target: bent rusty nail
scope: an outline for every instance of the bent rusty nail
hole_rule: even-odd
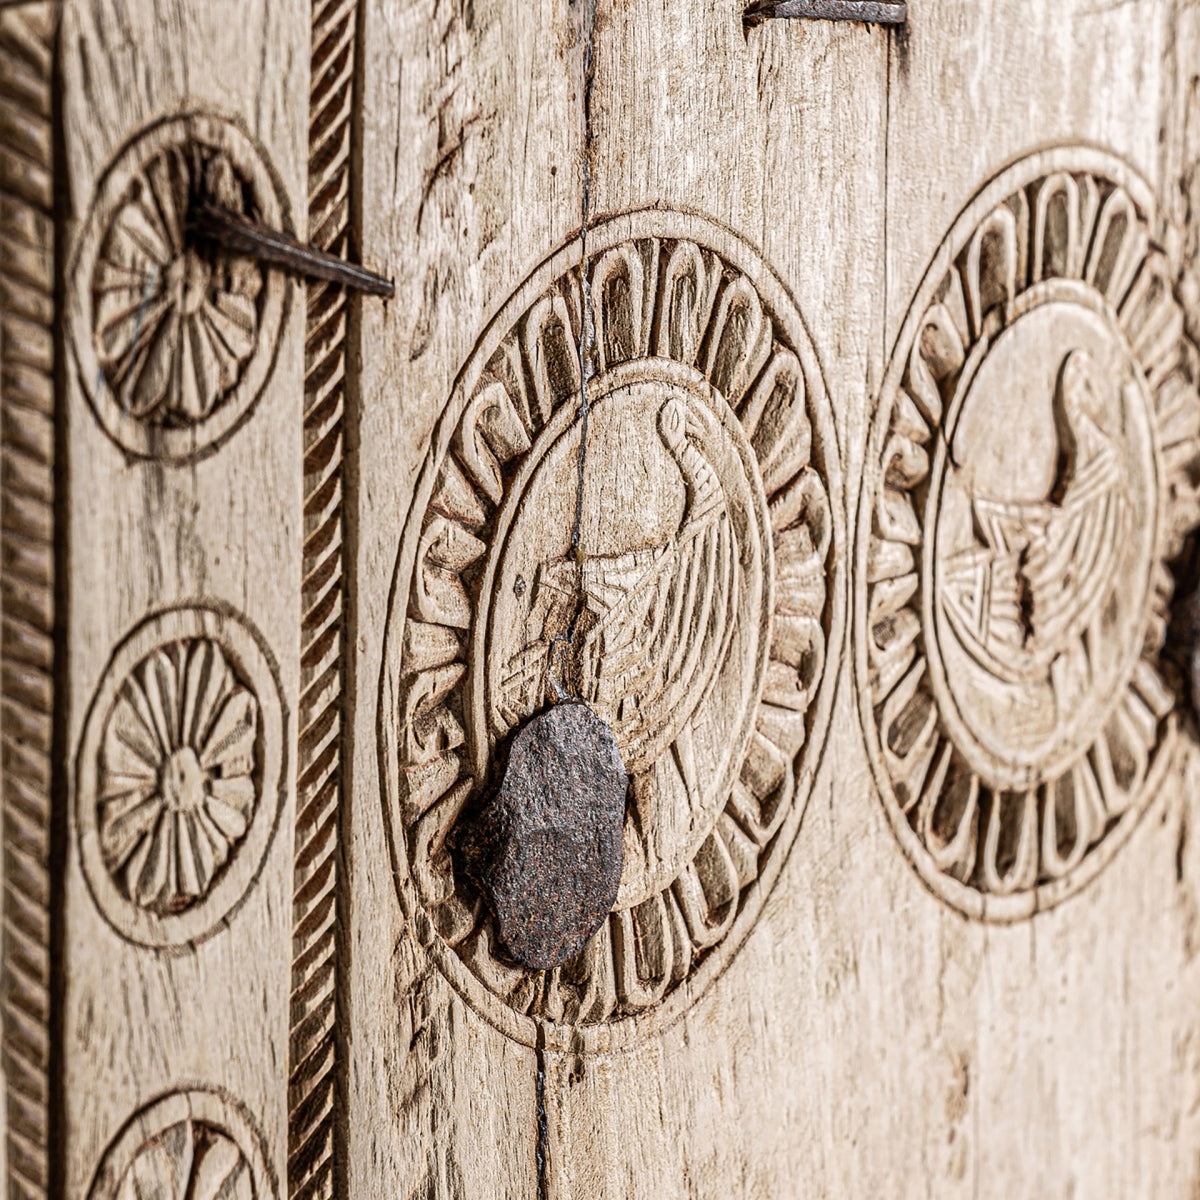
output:
[[[764,20],[786,18],[834,21],[853,21],[890,25],[906,24],[907,6],[904,0],[757,0],[744,11],[744,18],[748,24],[756,24]]]
[[[297,274],[326,281],[376,296],[390,298],[394,296],[394,283],[363,267],[303,243],[279,231],[255,222],[239,213],[204,202],[192,205],[188,213],[188,228],[195,236],[215,243],[233,252],[247,255]]]

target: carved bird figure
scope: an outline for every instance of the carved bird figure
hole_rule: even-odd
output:
[[[1045,501],[1009,502],[977,497],[972,504],[976,533],[984,544],[957,554],[948,561],[940,591],[940,604],[956,637],[974,658],[991,673],[1008,683],[1026,683],[1045,678],[1052,664],[1094,623],[1112,587],[1129,521],[1129,503],[1117,447],[1100,424],[1100,382],[1094,361],[1084,351],[1073,351],[1063,363],[1054,400],[1059,464],[1057,478]]]
[[[718,475],[694,443],[702,431],[682,400],[671,397],[659,412],[658,434],[676,462],[688,493],[680,528],[666,544],[616,555],[567,557],[542,563],[537,572],[532,618],[541,635],[509,661],[502,687],[501,716],[509,726],[542,702],[543,695],[581,697],[612,727],[631,778],[649,769],[665,749],[690,736],[690,720],[709,693],[732,638],[739,586],[738,548]]]

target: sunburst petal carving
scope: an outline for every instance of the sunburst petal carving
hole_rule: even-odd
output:
[[[105,732],[101,763],[98,825],[105,864],[128,899],[158,914],[179,913],[207,894],[217,876],[246,833],[258,801],[255,779],[258,702],[238,680],[218,644],[199,638],[159,648],[137,666],[120,691]]]

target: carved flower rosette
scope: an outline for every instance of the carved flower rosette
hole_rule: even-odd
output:
[[[229,612],[206,607],[170,609],[146,620],[118,647],[101,682],[87,720],[77,764],[76,824],[83,869],[92,893],[110,924],[131,941],[154,946],[190,945],[207,936],[231,916],[258,874],[277,820],[283,776],[283,720],[275,669],[254,632]]]
[[[1125,841],[1154,793],[1173,746],[1173,699],[1158,666],[1174,582],[1168,566],[1197,517],[1196,479],[1200,478],[1200,354],[1188,338],[1151,192],[1128,166],[1099,150],[1066,147],[1029,156],[989,182],[958,219],[925,278],[899,338],[873,426],[859,527],[856,658],[862,716],[876,778],[890,821],[909,859],[931,890],[973,918],[1016,920],[1058,902],[1090,880]]]
[[[116,158],[101,181],[72,263],[72,340],[82,385],[105,431],[130,454],[176,461],[188,460],[217,444],[249,414],[273,366],[286,296],[286,281],[253,259],[191,235],[188,229],[189,208],[196,202],[211,204],[279,229],[284,220],[279,190],[259,150],[234,124],[204,113],[162,121],[138,134]]]
[[[169,1093],[139,1110],[128,1122],[105,1153],[88,1194],[90,1200],[143,1200],[146,1196],[162,1200],[268,1200],[277,1195],[258,1132],[242,1109],[217,1092],[200,1088]]]
[[[429,450],[401,546],[385,656],[381,714],[386,809],[403,901],[419,936],[463,995],[498,1027],[528,1044],[617,1046],[693,1001],[745,938],[795,836],[826,730],[843,613],[843,537],[837,446],[819,365],[794,303],[756,254],[733,235],[698,218],[655,210],[607,220],[561,251],[537,270],[495,318],[464,369]],[[454,860],[455,835],[495,782],[497,751],[526,719],[566,696],[583,699],[612,727],[631,781],[624,831],[624,867],[615,908],[579,958],[549,972],[526,971],[506,956],[486,904]]]

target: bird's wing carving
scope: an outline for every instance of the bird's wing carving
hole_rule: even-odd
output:
[[[631,776],[647,770],[674,741],[709,694],[732,639],[738,600],[740,569],[735,533],[717,472],[693,442],[705,432],[682,400],[672,397],[659,413],[659,435],[676,461],[688,493],[682,528],[665,544],[615,555],[557,559],[539,566],[530,623],[537,637],[506,662],[495,716],[509,727],[540,703],[548,686],[583,697],[613,728]]]
[[[976,527],[986,545],[956,554],[948,563],[942,595],[942,606],[957,637],[971,654],[991,672],[1009,683],[1027,682],[1043,674],[1053,660],[1091,624],[1110,590],[1128,520],[1128,506],[1116,446],[1092,415],[1097,407],[1098,381],[1090,357],[1076,351],[1064,361],[1056,402],[1064,464],[1054,494],[1058,501],[1008,502],[979,498],[972,503]]]
[[[708,693],[728,649],[736,606],[738,584],[733,530],[727,514],[722,510],[686,527],[675,544],[669,547],[587,634],[580,648],[579,670],[584,698],[609,721],[623,749],[631,775],[647,767],[667,748]]]

